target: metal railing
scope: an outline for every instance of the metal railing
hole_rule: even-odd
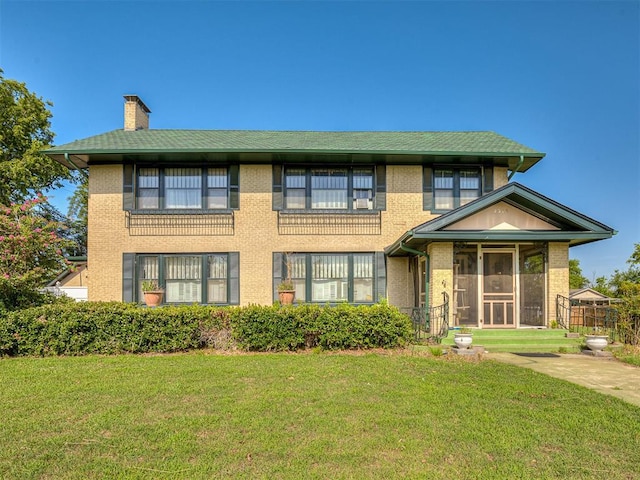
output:
[[[572,300],[561,295],[557,295],[556,302],[556,318],[559,327],[575,332],[583,334],[588,334],[596,332],[606,334],[614,341],[617,332],[617,321],[618,317],[617,310],[609,305],[600,305],[578,300]]]
[[[443,304],[428,308],[422,307],[414,307],[402,308],[401,311],[410,317],[412,321],[414,332],[414,340],[417,342],[429,342],[440,343],[443,338],[447,337],[449,329],[449,295],[443,291]]]
[[[278,212],[278,233],[282,235],[376,235],[381,234],[381,212],[376,210],[348,211],[324,210],[284,210]]]
[[[170,210],[135,210],[126,212],[126,226],[131,236],[147,236],[151,235],[174,236],[228,236],[234,234],[234,210],[190,210],[172,209]]]

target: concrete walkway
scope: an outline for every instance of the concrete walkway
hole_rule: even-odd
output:
[[[605,394],[617,397],[627,402],[640,406],[640,368],[622,363],[610,357],[597,357],[581,354],[566,354],[551,356],[526,356],[509,353],[487,353],[485,358],[491,359],[527,368],[581,385]]]

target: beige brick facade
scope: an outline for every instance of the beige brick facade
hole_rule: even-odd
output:
[[[569,260],[568,243],[549,243],[548,248],[548,265],[547,288],[548,292],[547,296],[548,308],[547,318],[549,323],[556,319],[556,301],[557,295],[561,295],[565,297],[569,297],[569,271],[568,264]]]
[[[234,212],[234,227],[231,235],[133,235],[127,225],[127,214],[123,208],[123,167],[119,165],[91,166],[89,180],[89,268],[88,283],[90,300],[119,301],[123,299],[123,253],[216,253],[239,252],[240,284],[240,304],[270,304],[273,299],[273,252],[381,252],[408,231],[436,217],[422,208],[423,203],[422,166],[388,165],[386,169],[386,210],[382,212],[380,233],[375,235],[340,235],[330,234],[296,235],[278,233],[278,212],[272,209],[272,165],[242,164],[239,170],[239,209]],[[445,291],[453,300],[453,242],[429,244],[428,252],[430,259],[430,305],[440,305]],[[414,275],[408,257],[390,257],[386,259],[387,283],[387,297],[390,303],[402,307],[415,305]],[[568,246],[563,243],[553,243],[548,246],[547,317],[549,321],[555,318],[555,299],[557,294],[568,295]],[[494,183],[496,188],[506,183],[507,168],[494,168]]]
[[[268,165],[240,165],[240,208],[234,214],[234,234],[215,236],[132,236],[126,225],[126,214],[123,208],[123,167],[119,165],[90,167],[89,228],[88,248],[91,273],[89,284],[90,300],[122,300],[122,253],[196,253],[239,252],[240,264],[240,304],[267,304],[272,302],[272,252],[379,252],[413,227],[435,217],[422,209],[422,168],[418,166],[387,166],[387,209],[381,213],[381,233],[377,235],[279,235],[277,211],[272,210],[272,167]],[[393,304],[410,305],[413,301],[413,293],[405,259],[389,259],[388,298]]]
[[[453,300],[453,243],[446,242],[444,243],[432,243],[428,250],[431,268],[430,289],[431,306],[439,305],[443,303],[443,293],[446,293]]]

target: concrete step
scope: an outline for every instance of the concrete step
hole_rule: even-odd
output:
[[[557,352],[571,353],[578,352],[583,342],[583,338],[567,338],[565,330],[537,329],[506,330],[472,329],[473,337],[473,345],[482,345],[488,352],[521,352],[533,353],[538,352],[542,353]],[[448,336],[442,340],[442,346],[454,346],[454,335],[457,330],[451,330]]]

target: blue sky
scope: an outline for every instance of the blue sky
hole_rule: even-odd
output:
[[[137,94],[151,107],[151,128],[333,130],[492,130],[547,154],[546,158],[526,174],[517,174],[514,179],[619,231],[613,239],[571,249],[571,258],[578,258],[588,279],[623,268],[640,236],[640,1],[583,1],[355,2],[54,1],[0,0],[0,61],[5,77],[24,81],[31,90],[54,103],[52,124],[57,145],[122,127],[123,94]],[[54,202],[63,206],[73,187],[51,193]]]

